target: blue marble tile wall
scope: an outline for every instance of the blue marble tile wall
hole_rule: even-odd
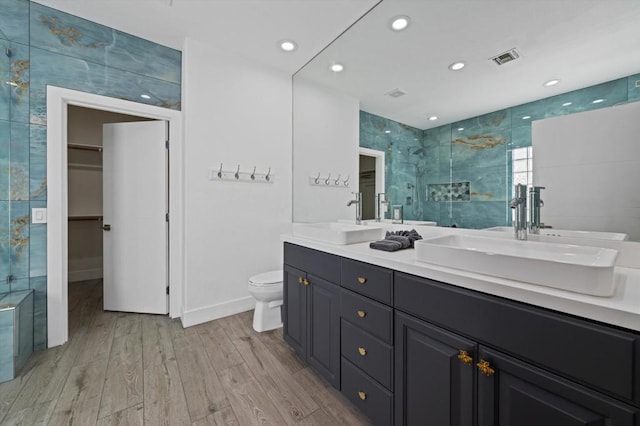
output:
[[[423,203],[426,193],[426,186],[423,177],[426,169],[428,156],[423,146],[423,134],[422,130],[375,115],[360,110],[360,146],[385,152],[385,189],[390,205],[399,204],[404,205],[403,211],[405,219],[417,219],[424,216]]]
[[[360,146],[386,151],[386,187],[393,204],[405,204],[405,216],[410,219],[436,221],[438,225],[477,228],[511,225],[511,212],[508,205],[512,185],[511,152],[514,148],[531,146],[531,122],[535,120],[601,108],[640,100],[640,73],[631,76],[475,117],[423,131],[362,111],[360,115]],[[470,196],[468,201],[430,199],[423,191],[431,185],[453,184],[457,182],[470,182]],[[408,197],[412,194],[414,204],[407,207]]]
[[[47,192],[46,171],[46,86],[50,85],[179,110],[181,106],[181,52],[26,0],[0,0],[0,294],[28,289],[34,289],[34,342],[36,350],[46,348],[46,224],[30,224],[31,208],[46,207]],[[140,98],[142,94],[148,95],[149,99]]]

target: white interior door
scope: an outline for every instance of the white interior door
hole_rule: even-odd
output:
[[[168,201],[167,188],[167,152],[166,147],[167,123],[163,121],[104,124],[103,129],[103,215],[104,310],[162,314],[168,313],[167,278],[167,224],[166,217]]]

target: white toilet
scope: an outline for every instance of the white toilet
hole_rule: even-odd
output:
[[[256,300],[253,322],[253,328],[258,332],[272,330],[282,326],[282,318],[281,307],[283,303],[283,270],[276,270],[263,273],[253,276],[249,280],[248,291]]]

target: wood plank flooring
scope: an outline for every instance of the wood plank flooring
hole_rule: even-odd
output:
[[[0,384],[0,425],[198,425],[368,425],[366,418],[338,392],[306,365],[282,340],[282,329],[258,334],[251,328],[252,311],[183,329],[179,320],[172,320],[165,316],[110,312],[102,311],[102,281],[95,280],[69,285],[69,316],[70,338],[66,345],[34,353],[16,379]]]

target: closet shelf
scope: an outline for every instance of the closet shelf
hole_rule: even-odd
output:
[[[103,216],[99,215],[89,215],[83,216],[79,215],[77,216],[68,216],[68,221],[101,221],[103,220]]]
[[[67,146],[68,149],[82,150],[89,151],[102,152],[103,150],[102,146],[89,145],[81,144],[74,144],[68,143]]]

